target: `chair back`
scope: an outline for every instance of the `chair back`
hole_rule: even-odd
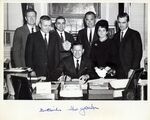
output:
[[[129,100],[133,100],[136,99],[136,95],[137,85],[140,77],[144,69],[145,68],[142,68],[134,70],[132,74],[129,79],[129,82],[128,82],[126,87],[124,91],[123,92],[123,99]]]

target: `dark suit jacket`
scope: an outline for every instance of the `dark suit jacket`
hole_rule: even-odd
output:
[[[55,31],[51,33],[51,39],[54,41],[56,41],[59,49],[59,55],[60,53],[59,57],[59,61],[60,61],[65,57],[69,56],[71,53],[70,49],[69,51],[65,51],[62,46],[63,41],[61,39],[57,31]],[[66,40],[70,42],[72,44],[74,42],[74,38],[73,37],[70,33],[66,32],[65,31],[65,36]]]
[[[29,35],[27,41],[25,55],[26,64],[27,66],[32,68],[36,73],[37,76],[47,76],[50,80],[51,76],[51,72],[56,66],[55,67],[58,58],[56,57],[58,57],[57,50],[59,48],[55,48],[56,46],[56,42],[51,40],[50,38],[51,38],[50,33],[49,36],[49,43],[47,48],[46,45],[44,41],[43,37],[40,31],[37,32]]]
[[[90,77],[90,79],[93,79],[94,78],[96,74],[92,68],[92,66],[90,60],[85,58],[86,57],[82,57],[80,65],[80,68],[78,73],[77,75],[75,67],[74,62],[72,54],[71,56],[69,56],[63,59],[60,63],[55,72],[55,76],[56,78],[54,79],[58,79],[58,77],[60,77],[63,72],[65,76],[66,75],[67,75],[71,77],[72,78],[78,78],[82,75],[84,75],[88,74]]]
[[[85,29],[80,30],[77,36],[77,40],[82,43],[85,50],[84,54],[85,54],[86,57],[90,57],[91,46],[88,40],[87,33],[87,28],[83,28]],[[93,39],[92,43],[98,39],[98,37],[96,33],[94,33]]]
[[[132,29],[128,28],[128,29],[121,43],[120,40],[120,32],[118,32],[115,34],[113,39],[115,44],[116,44],[116,53],[117,57],[115,58],[117,58],[118,68],[122,68],[122,70],[123,70],[125,74],[123,75],[117,75],[120,76],[122,78],[121,76],[125,76],[123,77],[127,78],[129,70],[132,69],[136,69],[140,67],[140,63],[142,56],[142,45],[141,38],[139,32],[136,31]]]
[[[15,32],[13,40],[12,56],[14,58],[12,58],[14,63],[14,67],[25,67],[25,57],[24,59],[25,53],[25,47],[28,35],[30,34],[30,32],[27,26],[27,25],[28,24],[24,25],[23,26],[16,29]],[[37,26],[37,31],[39,30]]]

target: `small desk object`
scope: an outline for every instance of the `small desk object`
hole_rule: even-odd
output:
[[[113,99],[113,90],[110,90],[108,86],[108,83],[114,79],[106,79],[100,78],[102,79],[97,79],[89,81],[88,84],[88,99],[91,100],[108,100]]]

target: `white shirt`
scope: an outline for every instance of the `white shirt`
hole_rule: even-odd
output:
[[[49,41],[49,33],[48,33],[44,33],[44,32],[40,30],[40,31],[42,35],[44,40],[45,40],[45,34],[46,34],[46,38],[48,44]]]
[[[80,60],[78,61],[79,65],[79,69],[80,67],[81,61],[81,57],[78,59],[74,57],[73,56],[75,68],[78,66],[76,66],[77,64],[77,60]]]
[[[66,39],[64,30],[63,32],[57,31],[59,30],[56,30],[58,33],[61,39],[61,34],[62,32],[63,39],[65,42]]]
[[[34,26],[34,27],[28,24],[27,23],[28,30],[29,28],[30,33],[32,33],[32,29],[33,27],[33,31],[36,32],[36,26]]]
[[[92,42],[93,40],[94,33],[95,31],[95,27],[91,28],[87,28],[87,33],[88,41],[90,41],[90,32],[92,29]]]
[[[121,31],[120,32],[120,36],[122,31],[123,33],[123,37],[124,37],[128,29],[128,26],[125,30]]]

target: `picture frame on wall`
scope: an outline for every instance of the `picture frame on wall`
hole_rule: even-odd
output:
[[[55,18],[59,16],[63,16],[67,18],[83,18],[85,13],[89,11],[93,11],[99,19],[101,15],[100,16],[101,8],[101,4],[99,3],[49,3],[49,14],[50,16]]]
[[[14,30],[4,30],[4,46],[9,47],[11,47],[13,43]]]

